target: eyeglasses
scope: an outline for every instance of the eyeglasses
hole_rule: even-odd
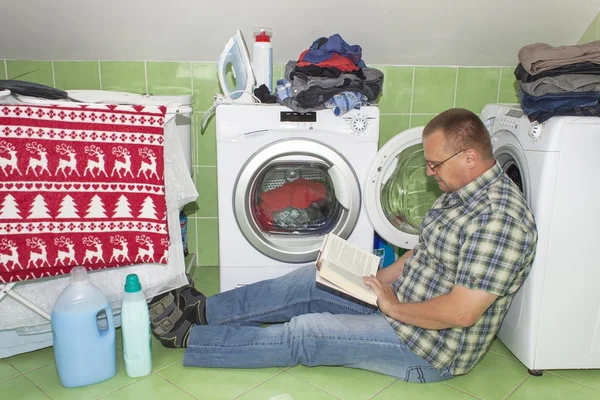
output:
[[[443,164],[445,163],[456,156],[465,151],[463,150],[460,151],[456,153],[444,160],[438,163],[433,163],[429,161],[426,161],[427,166],[432,170],[434,171],[438,168]]]

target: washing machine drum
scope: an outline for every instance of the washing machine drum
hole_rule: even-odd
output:
[[[255,188],[250,198],[252,217],[256,221],[260,231],[271,234],[322,235],[329,232],[339,217],[341,207],[336,198],[334,187],[326,169],[317,165],[310,165],[291,163],[271,165],[257,180]]]
[[[382,186],[381,195],[381,208],[388,221],[397,229],[406,233],[416,235],[419,231],[420,224],[435,201],[442,193],[435,180],[427,176],[423,153],[423,147],[420,143],[404,149],[398,156],[397,163],[391,176]]]

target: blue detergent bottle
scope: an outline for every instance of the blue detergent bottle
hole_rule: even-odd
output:
[[[396,259],[396,255],[392,246],[389,244],[375,232],[374,234],[374,238],[373,253],[380,257],[380,268],[385,268],[393,263]]]
[[[72,269],[69,284],[60,295],[53,306],[51,317],[51,324],[53,333],[54,356],[60,383],[65,387],[77,387],[89,385],[109,379],[116,374],[116,349],[114,321],[112,311],[105,296],[101,290],[90,282],[85,267],[79,266]]]

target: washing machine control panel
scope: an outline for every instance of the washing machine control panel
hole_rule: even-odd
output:
[[[342,117],[346,122],[351,134],[358,136],[365,134],[365,133],[369,127],[372,120],[375,120],[375,117],[365,115],[361,114],[357,114],[352,116]]]
[[[503,116],[499,116],[496,121],[499,126],[502,127],[517,129],[520,121],[524,114],[521,110],[513,109],[509,109]]]
[[[379,113],[377,107],[365,106],[364,108],[351,110],[341,116],[335,115],[334,111],[330,109],[306,112],[298,112],[287,109],[277,111],[278,117],[275,124],[269,125],[268,119],[254,116],[252,121],[261,121],[261,124],[256,124],[254,129],[258,130],[273,129],[279,129],[287,131],[291,133],[297,130],[320,131],[321,130],[344,135],[349,135],[366,142],[373,140],[377,142],[379,135]],[[265,116],[270,107],[263,107]],[[257,111],[263,111],[257,107]]]

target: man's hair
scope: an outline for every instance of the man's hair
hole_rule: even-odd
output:
[[[450,151],[455,152],[471,148],[477,150],[484,161],[493,158],[493,153],[490,135],[487,129],[478,116],[469,110],[458,108],[453,108],[441,113],[431,120],[424,128],[422,137],[426,137],[438,131],[442,132],[447,142]]]

